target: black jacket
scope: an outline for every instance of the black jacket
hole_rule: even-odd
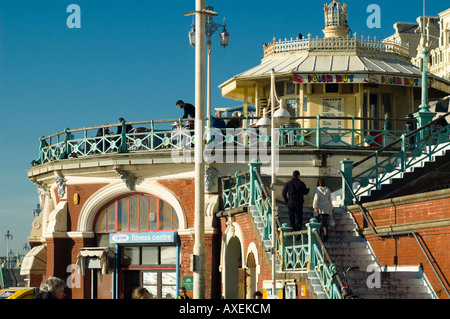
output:
[[[282,193],[283,198],[285,201],[287,205],[302,204],[303,204],[304,201],[303,196],[308,194],[309,192],[309,188],[307,188],[304,182],[296,178],[294,178],[285,184]]]
[[[182,118],[188,118],[189,115],[191,118],[195,118],[195,108],[192,104],[186,103],[185,103],[183,108],[184,110],[184,116],[183,114]]]
[[[38,293],[38,294],[34,296],[34,299],[57,299],[54,295],[48,292],[42,292]]]

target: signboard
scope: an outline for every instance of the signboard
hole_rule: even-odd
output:
[[[186,276],[182,278],[182,286],[186,288],[186,290],[193,290],[193,276]]]
[[[331,83],[347,84],[354,83],[369,83],[369,78],[368,74],[347,74],[341,73],[343,74],[294,74],[293,79],[293,83],[302,83],[313,84],[326,83],[324,84]]]
[[[110,243],[120,244],[143,243],[172,243],[176,241],[176,232],[140,232],[138,233],[114,233],[110,234]]]
[[[370,78],[370,83],[382,84],[389,85],[402,86],[417,87],[421,87],[422,83],[421,79],[412,77],[402,76],[380,75],[371,75]]]
[[[293,83],[320,84],[325,83],[323,84],[335,83],[339,84],[362,83],[368,83],[390,85],[402,86],[417,87],[421,87],[422,83],[421,78],[404,76],[400,76],[380,74],[333,74],[325,74],[294,74],[293,79]]]
[[[340,97],[334,98],[322,98],[322,116],[327,117],[343,117],[344,113],[344,98]],[[344,123],[342,119],[326,119],[321,121],[321,127],[342,128]]]

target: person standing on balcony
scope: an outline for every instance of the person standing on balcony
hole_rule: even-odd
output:
[[[192,104],[186,103],[185,104],[182,100],[178,100],[176,103],[176,104],[179,108],[184,110],[184,113],[182,117],[181,117],[182,119],[190,117],[195,119],[195,108]]]
[[[184,110],[184,113],[180,120],[183,119],[188,118],[189,116],[194,119],[195,119],[195,108],[192,104],[188,103],[185,103],[181,100],[177,100],[176,104],[179,108]],[[189,130],[189,133],[192,137],[195,126],[193,122],[187,121],[186,126],[185,124],[185,129]],[[190,142],[186,144],[191,146],[189,147],[194,147],[194,144]]]
[[[310,189],[306,185],[303,181],[300,180],[300,173],[298,170],[294,170],[292,174],[293,178],[285,184],[282,193],[283,198],[287,205],[289,210],[289,218],[291,226],[293,229],[293,231],[298,231],[302,229],[303,223],[303,204],[304,200],[303,196],[308,194]]]
[[[122,132],[122,122],[126,121],[123,119],[125,118],[119,118],[118,120],[120,125],[118,127],[117,131],[117,135],[120,135]],[[127,124],[126,127],[126,133],[129,133],[133,128],[133,126],[131,124]]]
[[[313,207],[316,215],[321,223],[322,229],[322,235],[323,235],[322,239],[324,242],[328,240],[328,221],[329,217],[332,217],[332,212],[333,208],[330,189],[325,185],[325,180],[321,177],[317,181],[317,186],[314,190]]]

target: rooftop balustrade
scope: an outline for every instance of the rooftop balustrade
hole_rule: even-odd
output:
[[[151,152],[160,152],[176,150],[193,150],[195,129],[184,120],[161,120],[159,121],[146,121],[111,124],[73,129],[66,129],[60,132],[40,138],[40,146],[38,158],[32,162],[33,166],[63,159],[96,156],[103,154]],[[277,130],[277,142],[280,149],[322,148],[355,149],[371,149],[384,147],[408,131],[406,126],[412,124],[406,119],[339,117],[323,117],[319,115],[315,117],[292,117],[291,122]],[[205,139],[206,148],[223,149],[237,148],[246,149],[269,147],[271,142],[270,129],[257,128],[253,125],[243,127],[222,129],[214,128],[205,131]],[[243,123],[248,123],[258,118],[241,118]],[[226,120],[232,118],[222,118]]]
[[[355,33],[355,37],[339,38],[311,38],[309,35],[308,38],[302,39],[297,38],[288,40],[288,39],[276,41],[274,37],[272,42],[264,45],[264,58],[271,56],[278,55],[289,54],[297,52],[330,51],[354,51],[370,53],[389,54],[397,54],[408,59],[409,59],[409,43],[400,42],[385,40],[380,41],[375,38],[371,39],[370,37],[365,38],[362,36],[358,39]]]

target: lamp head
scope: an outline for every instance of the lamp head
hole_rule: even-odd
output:
[[[220,42],[221,46],[225,47],[228,46],[229,40],[229,32],[227,31],[225,27],[224,27],[220,34]]]
[[[286,109],[280,108],[278,109],[277,109],[273,115],[274,123],[274,124],[278,126],[286,124],[290,119],[290,114]]]

